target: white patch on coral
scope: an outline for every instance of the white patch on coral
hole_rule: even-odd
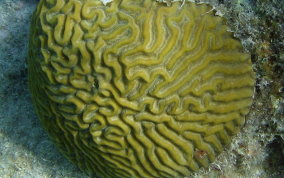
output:
[[[100,0],[104,5],[108,4],[109,3],[113,1],[111,0]]]

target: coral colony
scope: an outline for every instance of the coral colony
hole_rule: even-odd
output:
[[[254,79],[249,54],[243,53],[240,41],[233,38],[233,34],[227,31],[227,27],[223,18],[215,16],[211,6],[204,4],[174,2],[169,5],[150,0],[114,0],[106,5],[99,1],[77,0],[41,0],[32,19],[28,66],[29,74],[29,83],[37,113],[47,131],[54,142],[64,155],[81,169],[90,174],[105,177],[183,177],[202,167],[207,167],[225,147],[239,130],[243,124],[252,102]]]

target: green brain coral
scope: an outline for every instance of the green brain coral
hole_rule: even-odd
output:
[[[242,52],[241,43],[232,37],[232,33],[228,32],[224,20],[220,17],[214,16],[210,6],[187,3],[174,2],[170,6],[150,0],[114,0],[105,7],[99,0],[41,0],[32,20],[28,66],[30,88],[37,113],[47,131],[54,142],[65,156],[83,170],[93,175],[97,174],[104,177],[182,177],[209,165],[230,141],[232,136],[238,132],[243,123],[252,101],[254,79],[249,55]]]

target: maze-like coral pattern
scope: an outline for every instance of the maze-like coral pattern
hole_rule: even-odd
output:
[[[31,29],[29,60],[29,82],[37,112],[45,128],[62,153],[81,168],[91,174],[97,174],[105,177],[183,177],[200,168],[208,166],[230,141],[231,137],[239,130],[243,123],[252,101],[254,79],[249,55],[242,52],[241,43],[233,38],[222,18],[214,15],[211,6],[174,2],[170,6],[150,0],[114,0],[105,7],[99,0],[41,0],[33,17]]]

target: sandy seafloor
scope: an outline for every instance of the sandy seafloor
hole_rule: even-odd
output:
[[[283,116],[284,110],[284,36],[283,32],[284,28],[284,0],[210,0],[206,0],[214,6],[218,13],[228,19],[230,30],[235,32],[235,36],[242,40],[245,50],[252,54],[253,67],[257,77],[254,102],[245,125],[239,134],[233,139],[232,143],[209,168],[201,170],[189,177],[253,178],[258,177],[264,178],[269,177],[273,178],[284,177],[284,120]],[[70,163],[59,153],[42,128],[33,108],[27,84],[27,63],[26,65],[30,17],[38,2],[37,0],[0,0],[0,178],[18,178],[23,177],[28,178],[32,177],[39,178],[57,177],[78,178],[89,177]]]

